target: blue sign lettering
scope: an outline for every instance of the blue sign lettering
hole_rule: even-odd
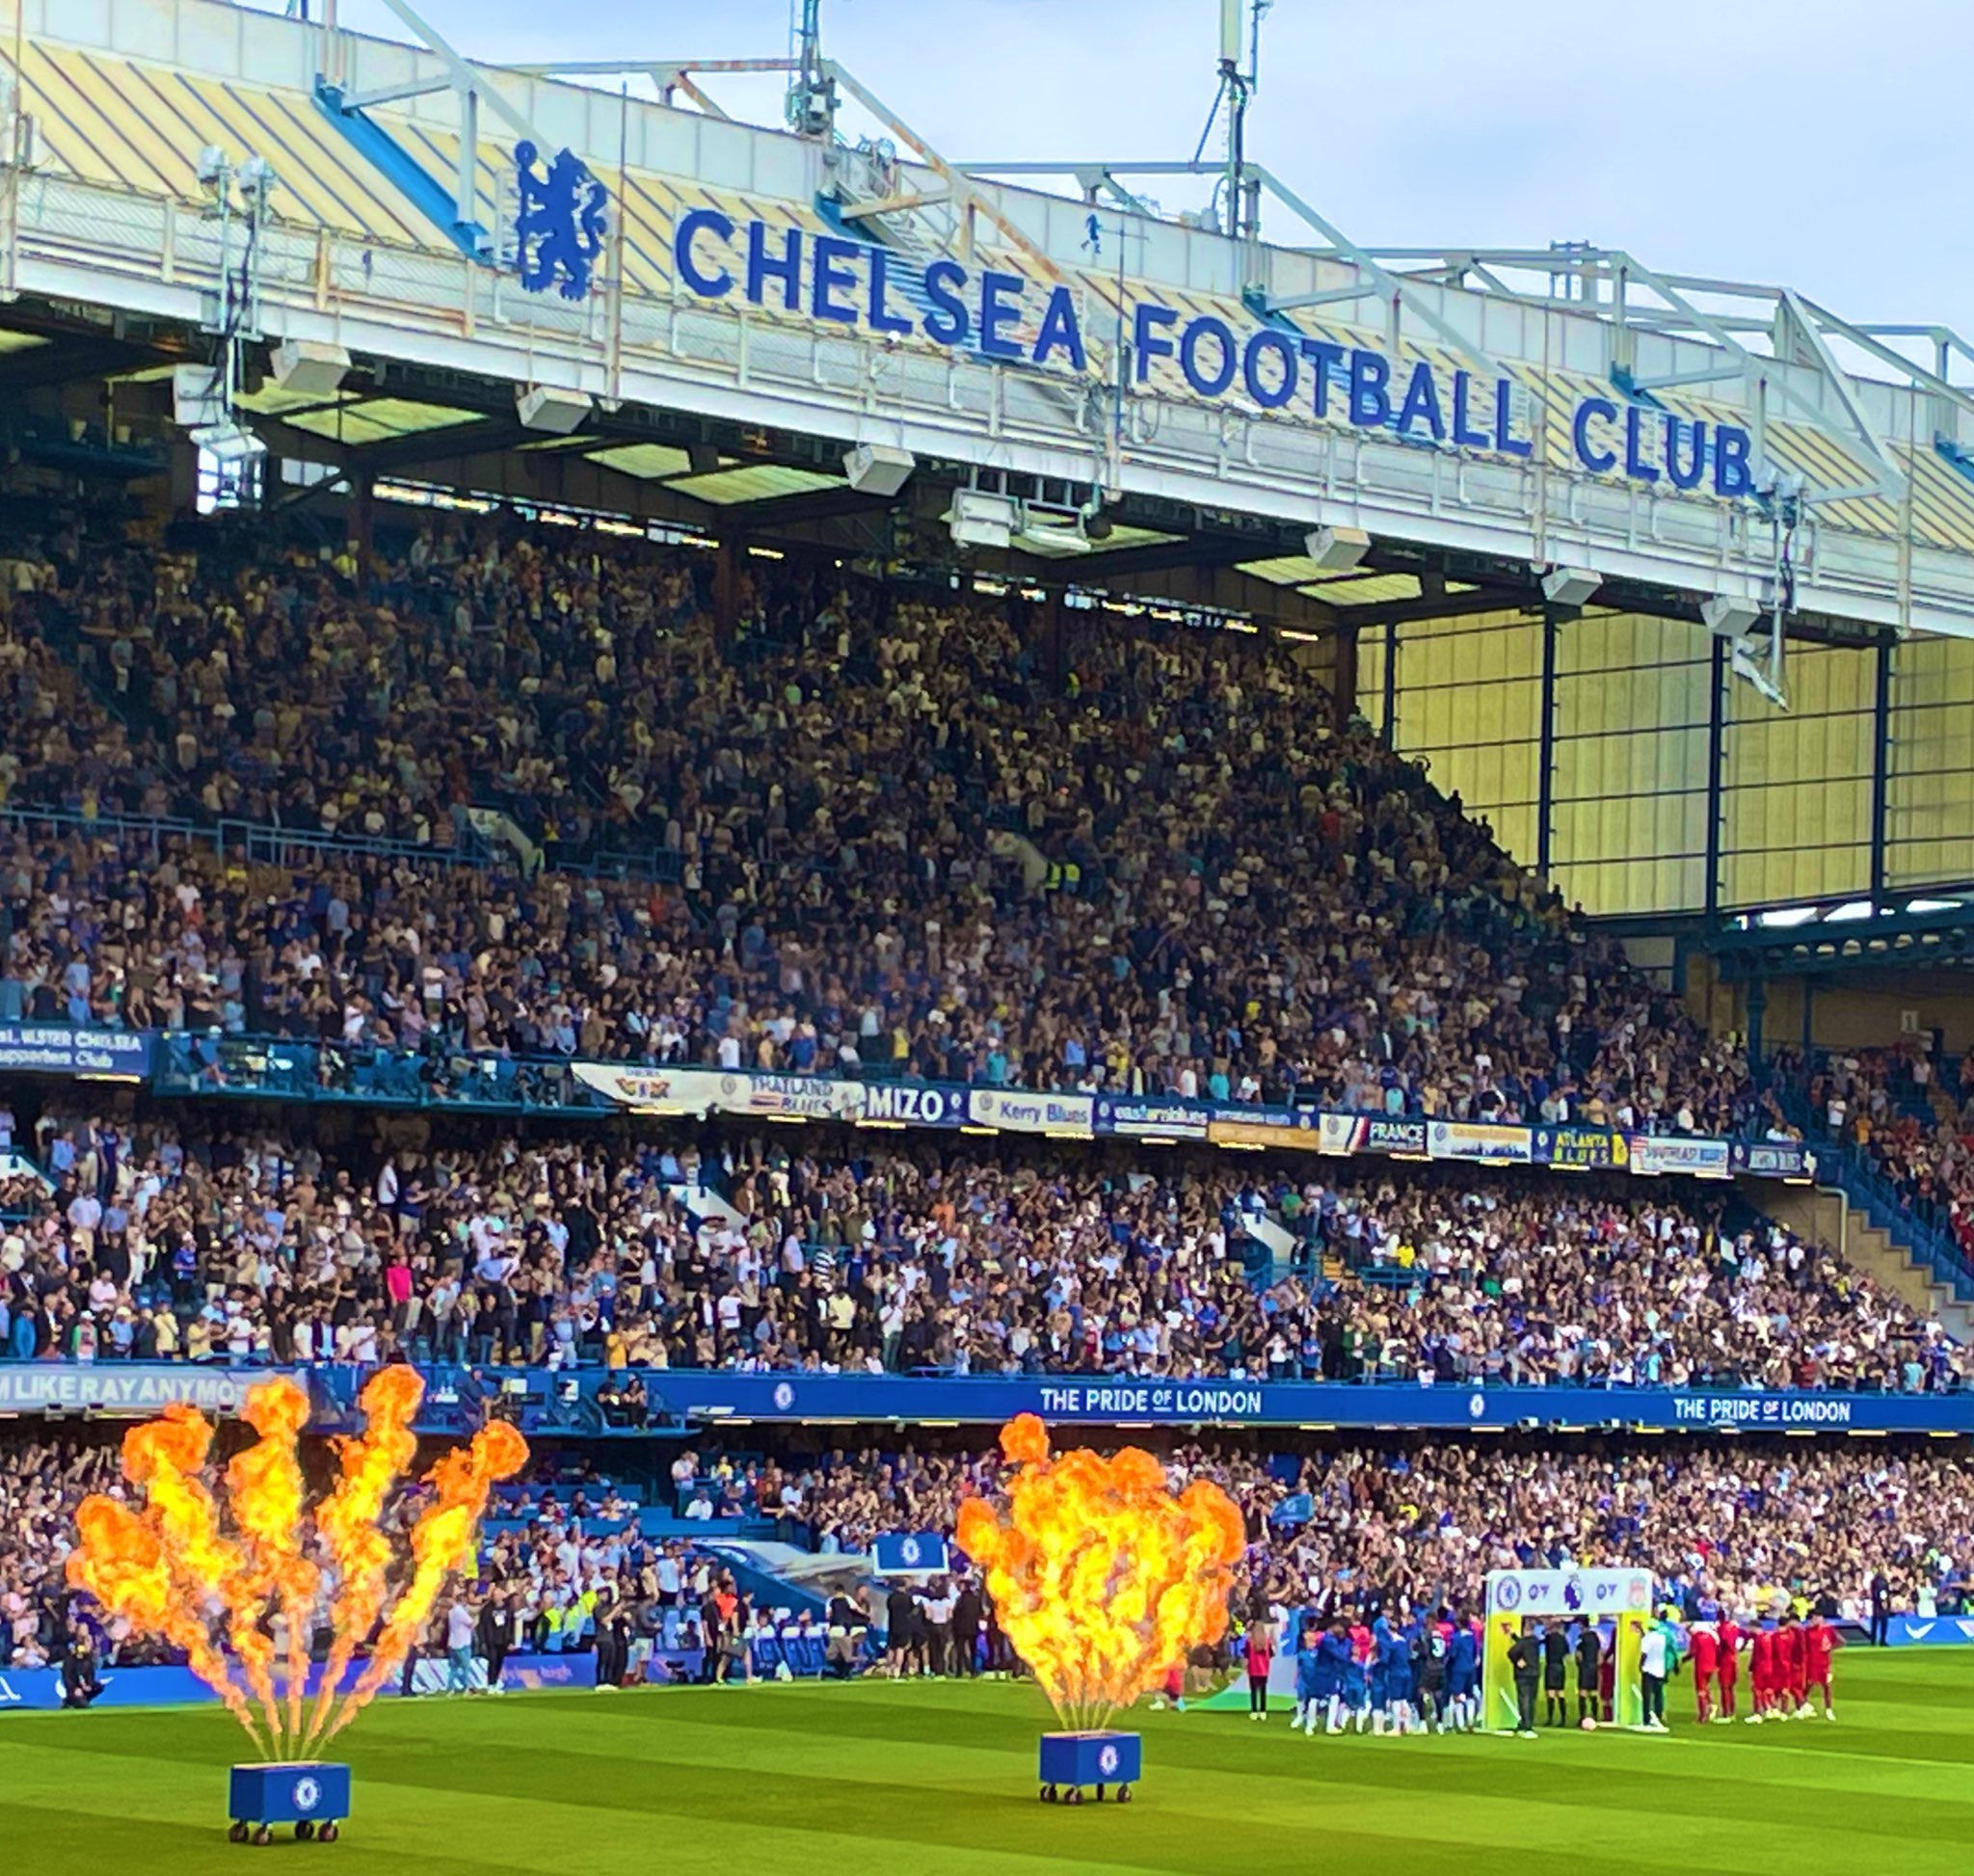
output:
[[[998,362],[1091,368],[1073,286],[1054,283],[1037,308],[1035,283],[1009,270],[972,271],[956,258],[942,255],[918,269],[899,254],[841,236],[770,228],[758,218],[742,226],[714,208],[691,208],[678,217],[673,243],[675,276],[695,296],[726,299],[742,277],[748,302],[762,306],[773,288],[781,308],[827,323],[898,336],[918,332],[941,346],[969,346]],[[1356,428],[1387,430],[1421,446],[1454,447],[1527,462],[1534,454],[1534,437],[1516,432],[1513,379],[1482,381],[1421,358],[1399,363],[1382,352],[1301,335],[1282,322],[1240,332],[1214,311],[1186,315],[1155,299],[1139,298],[1127,310],[1132,382],[1142,387],[1168,361],[1195,396],[1213,401],[1238,392],[1263,413],[1289,408],[1308,382],[1307,413],[1320,420],[1339,416]],[[1711,457],[1711,494],[1733,500],[1752,494],[1752,438],[1744,427],[1684,418],[1614,394],[1583,397],[1565,409],[1575,461],[1587,471],[1684,493],[1700,488]]]

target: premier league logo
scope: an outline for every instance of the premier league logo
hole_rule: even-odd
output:
[[[291,1793],[293,1807],[298,1811],[306,1813],[314,1810],[321,1799],[321,1788],[315,1778],[305,1776],[296,1781]]]
[[[1097,1760],[1098,1770],[1107,1777],[1114,1776],[1120,1765],[1120,1755],[1117,1748],[1113,1745],[1107,1744],[1100,1750]]]
[[[1563,1599],[1566,1610],[1573,1613],[1582,1609],[1584,1601],[1583,1587],[1579,1576],[1572,1574],[1565,1579],[1563,1591]]]

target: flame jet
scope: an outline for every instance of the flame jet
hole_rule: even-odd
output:
[[[1004,1514],[984,1499],[970,1498],[960,1506],[955,1540],[983,1571],[1000,1625],[1066,1724],[1080,1729],[1094,1727],[1157,1684],[1196,1645],[1217,1641],[1226,1631],[1232,1568],[1245,1549],[1240,1511],[1216,1485],[1199,1480],[1175,1496],[1157,1459],[1137,1448],[1125,1448],[1109,1459],[1081,1449],[1052,1458],[1047,1430],[1035,1416],[1024,1414],[1003,1428],[1000,1445],[1015,1472],[1008,1482]]]

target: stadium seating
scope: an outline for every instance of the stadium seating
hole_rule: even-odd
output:
[[[1473,1118],[1571,1119],[1724,1136],[1754,1112],[1745,1065],[1516,868],[1486,833],[1282,660],[1236,635],[1160,625],[1126,637],[1110,622],[1045,657],[1007,605],[766,571],[753,576],[737,643],[719,644],[682,550],[418,534],[358,589],[352,562],[209,536],[170,552],[100,544],[72,528],[0,550],[10,595],[0,656],[14,677],[0,704],[14,916],[0,1012],[145,1026],[796,1071],[847,1068],[1039,1087],[1105,1087]],[[494,839],[507,861],[451,865]]]
[[[1945,1390],[1963,1384],[1967,1353],[1835,1253],[1754,1219],[1689,1210],[1656,1192],[1548,1181],[1479,1189],[1465,1170],[1437,1168],[1394,1186],[1377,1174],[1263,1171],[1218,1155],[1189,1160],[1119,1145],[1103,1159],[965,1146],[792,1157],[776,1142],[734,1138],[709,1164],[686,1136],[615,1149],[591,1139],[541,1146],[323,1151],[277,1134],[122,1126],[47,1114],[38,1141],[53,1183],[22,1182],[0,1248],[10,1277],[0,1339],[16,1356],[373,1362],[393,1356],[485,1363],[980,1374],[1109,1373],[1356,1380]],[[1253,1280],[1240,1242],[1254,1219],[1267,1219],[1294,1249],[1292,1265]],[[710,1188],[722,1209],[695,1215],[684,1195]]]

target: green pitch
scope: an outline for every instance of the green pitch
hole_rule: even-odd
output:
[[[1033,1687],[1006,1683],[792,1685],[380,1702],[340,1741],[355,1768],[355,1813],[338,1843],[232,1847],[224,1839],[226,1766],[242,1754],[240,1733],[217,1711],[0,1714],[0,1863],[9,1870],[101,1876],[298,1866],[353,1876],[504,1871],[576,1876],[717,1871],[723,1876],[1108,1876],[1402,1871],[1408,1876],[1682,1876],[1718,1870],[1724,1876],[1963,1876],[1974,1867],[1974,1650],[1853,1651],[1838,1663],[1839,1723],[1693,1728],[1690,1683],[1673,1683],[1671,1737],[1553,1731],[1533,1742],[1501,1737],[1304,1739],[1279,1711],[1264,1726],[1228,1712],[1141,1713],[1147,1777],[1132,1807],[1038,1803],[1034,1744],[1050,1716]]]

